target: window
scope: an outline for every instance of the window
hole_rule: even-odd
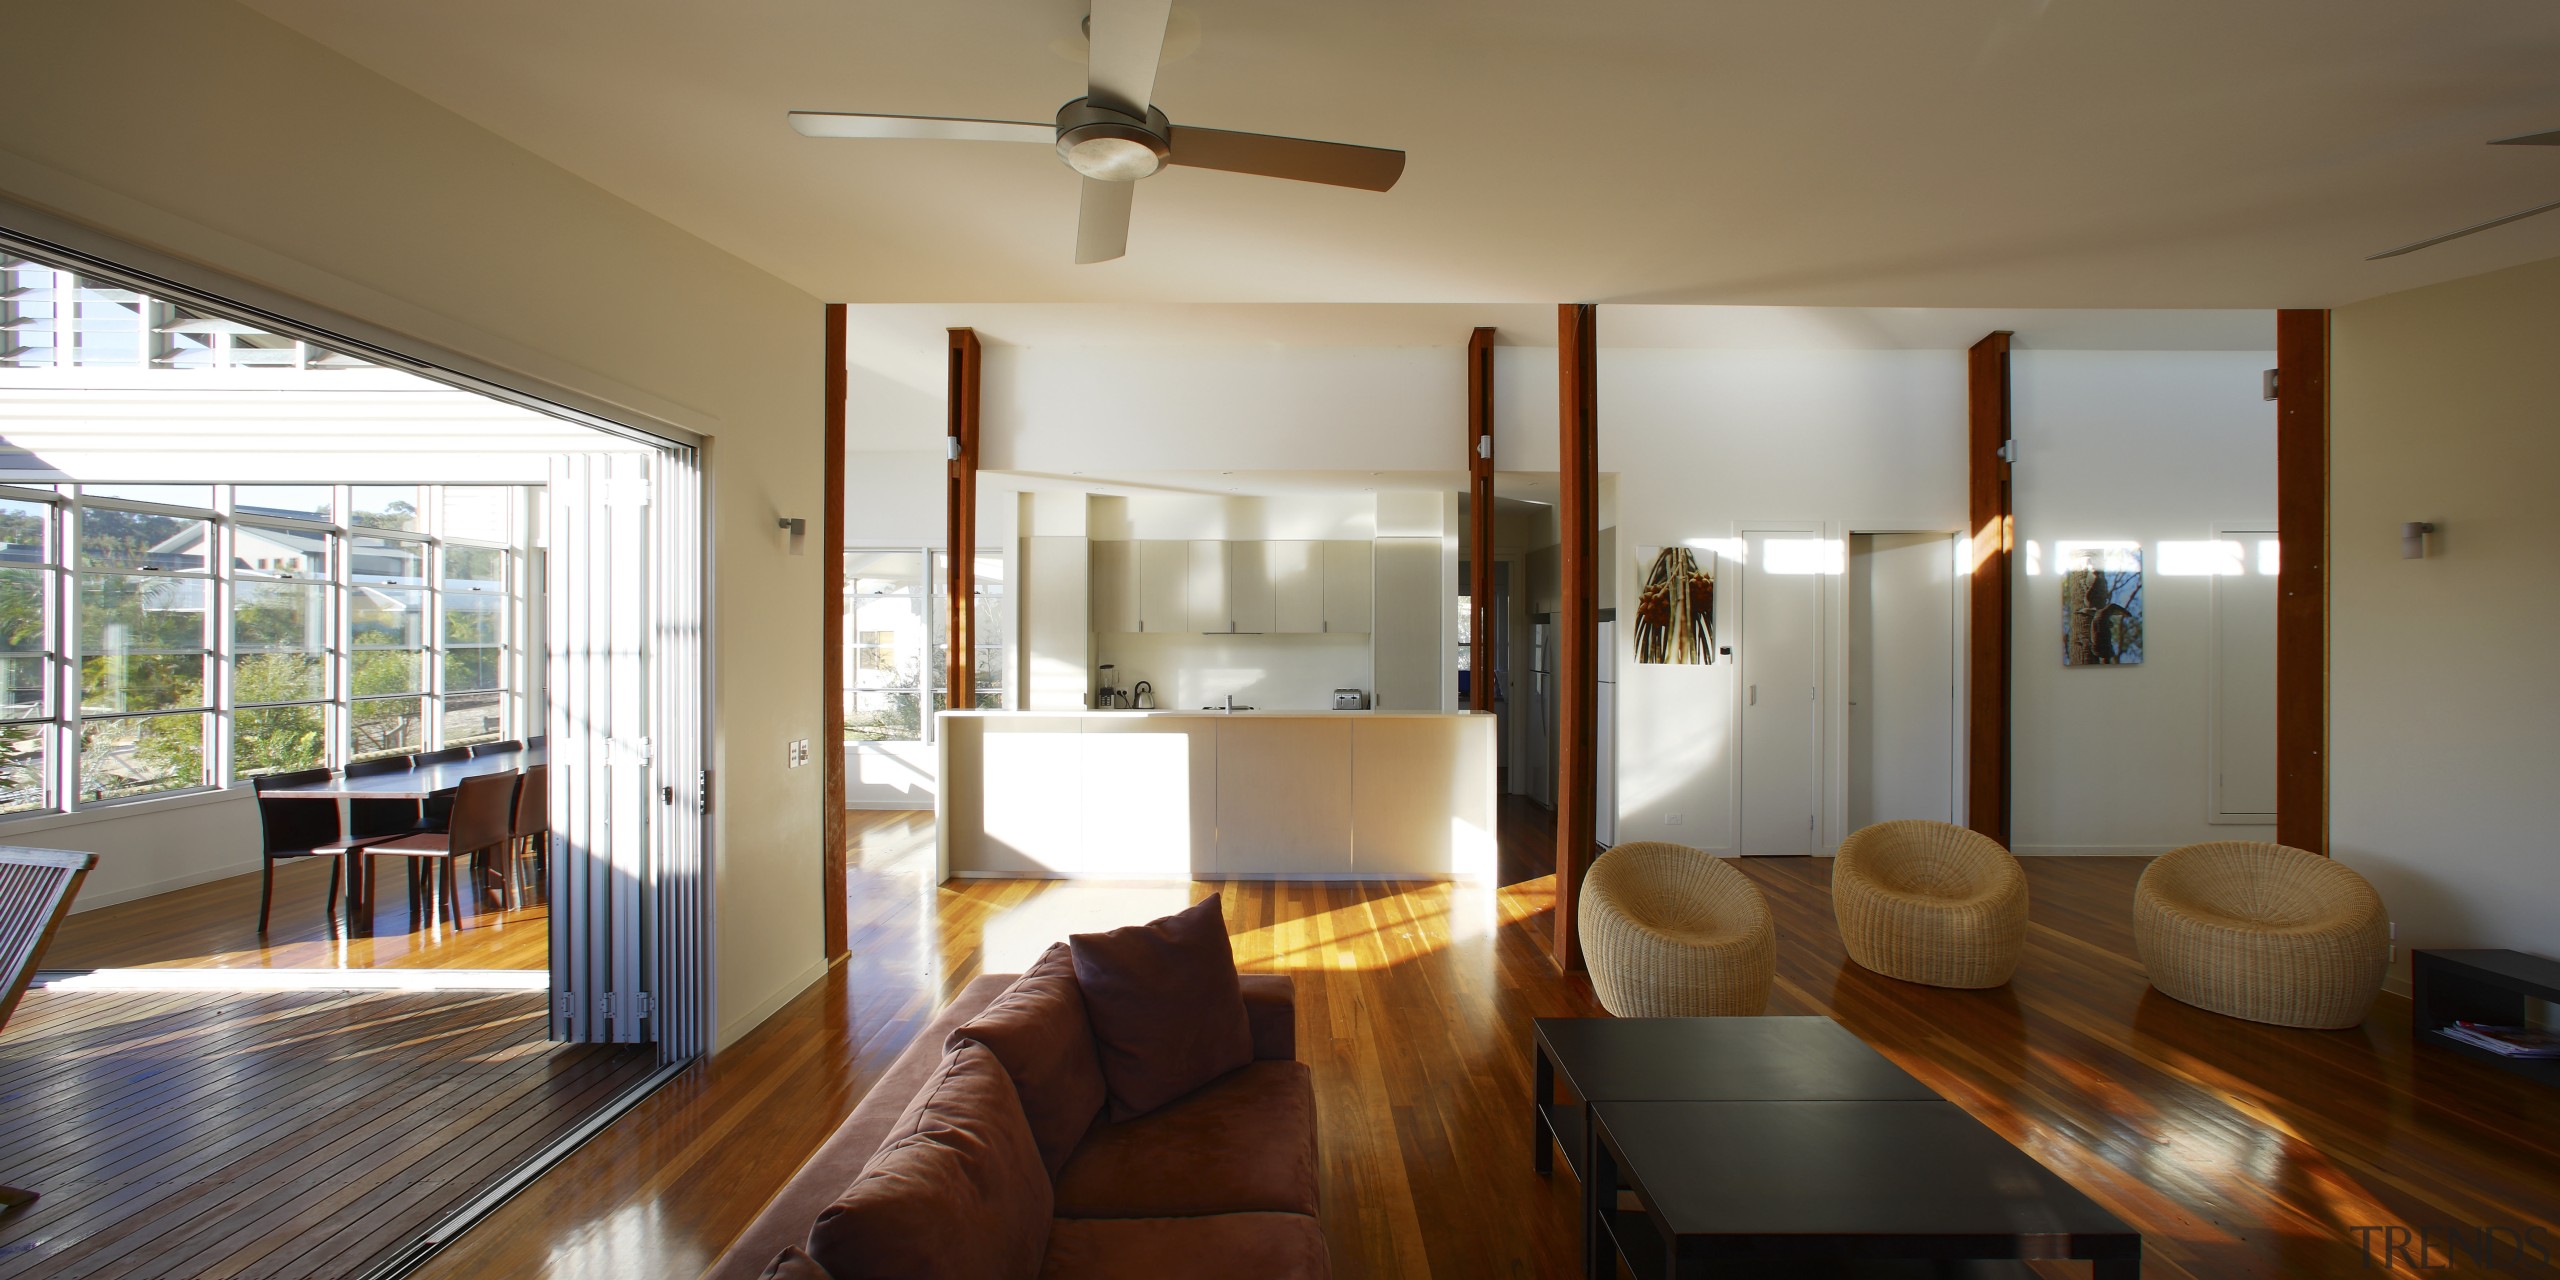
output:
[[[0,815],[62,809],[199,789],[275,772],[507,737],[521,718],[527,673],[519,655],[526,585],[518,536],[528,491],[514,486],[64,485],[41,488],[0,487]],[[360,511],[381,523],[352,525]]]
[[[938,711],[946,708],[949,614],[944,586],[946,553],[930,549],[848,551],[844,555],[845,601],[846,738],[850,741],[930,741],[932,731],[925,707]],[[998,552],[977,556],[975,597],[977,625],[974,666],[979,708],[1003,707],[1012,626],[1004,590],[1004,559]]]

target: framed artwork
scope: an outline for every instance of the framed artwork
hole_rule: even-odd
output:
[[[1714,579],[1686,546],[1661,547],[1646,559],[1636,606],[1633,637],[1636,662],[1650,664],[1707,665],[1713,662],[1715,634],[1713,617]]]
[[[2060,572],[2063,612],[2064,664],[2071,667],[2137,665],[2144,660],[2144,616],[2142,551],[2139,545],[2063,545],[2057,546],[2056,567]]]

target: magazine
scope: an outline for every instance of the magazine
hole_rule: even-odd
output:
[[[2503,1026],[2464,1021],[2459,1021],[2438,1030],[2447,1037],[2503,1056],[2538,1059],[2560,1059],[2560,1035],[2534,1028],[2515,1026]]]

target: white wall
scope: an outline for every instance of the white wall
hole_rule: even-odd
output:
[[[831,556],[789,557],[775,517],[813,514],[821,500],[820,307],[817,300],[268,20],[218,0],[181,6],[104,0],[83,5],[12,5],[12,41],[47,54],[19,69],[20,105],[0,146],[0,192],[158,250],[708,436],[716,712],[707,757],[714,780],[715,1042],[731,1041],[822,974],[818,886],[819,769],[781,769],[784,744],[818,727],[818,574],[834,571]]]
[[[2330,777],[2332,853],[2373,881],[2399,924],[2400,980],[2412,947],[2502,947],[2560,956],[2560,789],[2552,785],[2554,724],[2560,724],[2560,668],[2548,639],[2560,629],[2560,563],[2551,552],[2552,477],[2560,475],[2560,358],[2560,261],[2554,260],[2341,307],[2332,316],[2330,589]],[[2400,559],[2400,524],[2431,520],[2439,528],[2427,559]]]
[[[245,787],[154,802],[19,820],[0,826],[0,842],[99,854],[99,862],[85,879],[71,910],[78,913],[260,870],[261,831],[253,794]]]
[[[2192,573],[2216,525],[2273,520],[2275,491],[2274,404],[2262,399],[2261,372],[2274,364],[2273,352],[2116,352],[2020,350],[2013,354],[2014,503],[2021,543],[2013,594],[2013,847],[2020,853],[2154,853],[2201,840],[2273,839],[2273,828],[2210,824],[2212,578]],[[2139,665],[2069,668],[2062,664],[2062,588],[2052,560],[2058,540],[2132,540],[2144,548],[2145,660]],[[2244,556],[2239,567],[2256,573],[2255,556]]]

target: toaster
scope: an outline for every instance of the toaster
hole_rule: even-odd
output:
[[[1334,690],[1333,701],[1334,710],[1362,710],[1368,708],[1368,698],[1363,690],[1346,688]]]

